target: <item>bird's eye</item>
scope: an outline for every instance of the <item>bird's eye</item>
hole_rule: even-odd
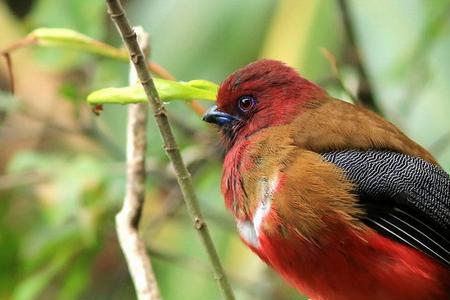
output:
[[[252,96],[246,95],[248,96],[243,96],[239,98],[238,103],[238,107],[241,112],[246,113],[250,111],[255,105],[256,103],[256,99]]]

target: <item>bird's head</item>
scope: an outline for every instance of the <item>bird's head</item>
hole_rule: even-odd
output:
[[[301,113],[307,103],[326,94],[322,89],[313,83],[303,78],[292,68],[279,61],[271,60],[259,60],[240,69],[231,74],[221,85],[218,92],[216,105],[212,106],[203,116],[203,120],[217,125],[220,129],[226,148],[230,148],[237,139],[246,137],[260,130],[270,126],[275,126],[289,123]]]

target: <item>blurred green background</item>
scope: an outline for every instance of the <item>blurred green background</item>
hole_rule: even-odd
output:
[[[134,290],[115,235],[114,216],[120,208],[124,193],[124,167],[126,108],[108,105],[98,118],[85,103],[86,94],[98,88],[127,85],[128,64],[73,51],[34,47],[13,53],[16,94],[11,96],[5,62],[0,65],[0,299],[134,299]],[[349,9],[347,16],[353,28],[356,48],[351,45],[338,0],[236,0],[220,1],[130,0],[123,2],[133,23],[142,25],[150,34],[152,59],[168,69],[180,80],[203,79],[219,82],[230,72],[254,60],[264,57],[279,59],[295,67],[305,76],[319,83],[336,97],[349,99],[320,50],[325,47],[336,56],[342,80],[349,90],[359,94],[367,101],[367,88],[358,71],[356,53],[360,55],[378,111],[434,154],[446,170],[450,170],[450,0],[385,0],[345,1]],[[150,120],[148,135],[148,166],[147,199],[141,226],[141,231],[149,250],[164,299],[221,299],[200,243],[185,212],[175,180],[161,146],[161,140],[154,123]],[[190,170],[216,245],[238,299],[304,299],[284,283],[242,245],[235,231],[233,220],[225,210],[219,190],[221,167],[221,153],[214,130],[204,125],[185,103],[175,101],[167,105],[183,154]],[[1,0],[0,5],[0,50],[39,27],[64,27],[76,30],[119,47],[121,43],[106,14],[104,0]]]

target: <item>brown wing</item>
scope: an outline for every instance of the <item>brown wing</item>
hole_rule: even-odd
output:
[[[284,223],[309,241],[321,236],[321,232],[330,227],[330,222],[344,223],[354,227],[363,227],[360,218],[364,212],[358,207],[357,199],[353,193],[354,187],[341,170],[333,164],[325,161],[321,155],[311,151],[299,149],[293,152],[290,164],[281,170],[281,186],[273,200],[274,206]]]
[[[375,149],[378,150],[388,150],[405,154],[415,157],[421,158],[436,165],[437,163],[431,154],[419,145],[410,139],[391,123],[385,120],[376,114],[362,107],[354,105],[335,99],[326,99],[328,100],[318,102],[318,105],[308,107],[305,111],[295,122],[295,130],[294,137],[295,143],[298,147],[314,151],[319,153],[338,150],[356,149],[363,150]]]

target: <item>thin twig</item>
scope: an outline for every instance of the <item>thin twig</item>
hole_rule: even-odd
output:
[[[0,53],[2,53],[2,54],[15,52],[15,51],[28,46],[32,45],[36,45],[38,42],[37,38],[32,36],[26,36],[26,37],[20,40],[1,50]]]
[[[15,94],[15,86],[14,73],[12,68],[12,64],[11,53],[21,48],[32,45],[36,44],[37,40],[32,37],[28,36],[23,39],[20,40],[6,48],[0,50],[0,54],[5,58],[7,70],[10,82],[10,90],[11,94]]]
[[[11,94],[15,95],[15,86],[14,75],[13,70],[11,57],[9,52],[4,52],[6,53],[2,53],[5,59],[8,73],[9,77],[10,85],[10,90]]]
[[[108,7],[108,12],[111,18],[116,25],[129,51],[131,60],[135,67],[140,81],[147,96],[150,105],[154,113],[156,121],[164,142],[164,147],[170,160],[172,162],[179,185],[190,216],[208,255],[213,270],[214,276],[218,283],[221,291],[225,299],[234,299],[234,296],[220,261],[205,221],[203,218],[196,194],[194,190],[190,175],[184,163],[176,142],[163,105],[156,90],[154,83],[148,71],[145,58],[136,40],[136,34],[129,24],[122,6],[119,0],[106,0]]]
[[[356,37],[352,22],[349,6],[346,0],[338,0],[338,4],[341,12],[344,28],[349,42],[352,56],[360,81],[358,90],[357,97],[363,103],[373,110],[379,112],[379,108],[376,103],[374,97],[373,88],[369,79],[367,71],[363,63],[359,48],[357,44]]]
[[[133,104],[128,106],[127,151],[127,173],[126,194],[122,208],[116,217],[116,228],[120,245],[124,253],[135,288],[138,299],[143,300],[160,300],[161,298],[149,257],[146,251],[146,246],[143,240],[139,236],[138,229],[145,197],[145,190],[146,170],[145,166],[146,146],[146,137],[148,113],[148,105],[144,104]],[[135,78],[134,69],[130,69],[130,81]],[[140,46],[144,47],[146,37]]]

